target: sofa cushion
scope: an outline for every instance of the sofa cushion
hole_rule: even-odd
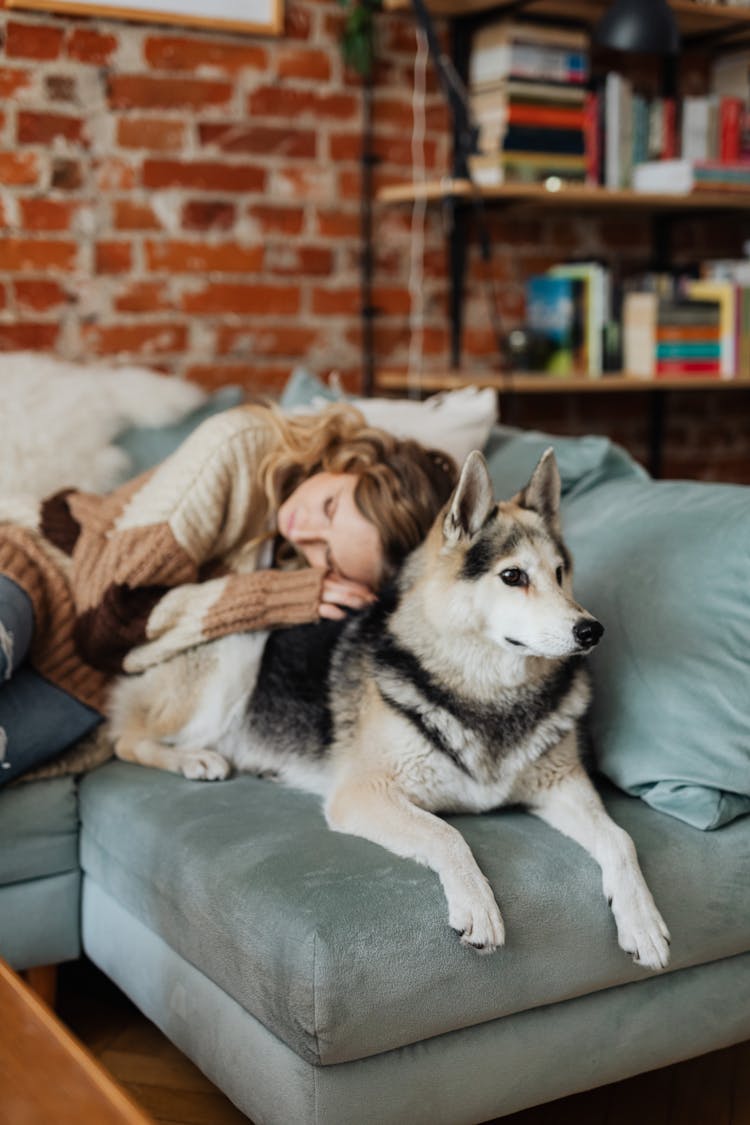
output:
[[[554,447],[560,473],[563,497],[573,498],[604,482],[622,479],[647,480],[649,475],[623,448],[602,436],[567,437],[501,425],[492,427],[484,452],[497,497],[506,500],[526,485],[538,461],[547,448]]]
[[[248,776],[208,785],[158,771],[116,762],[89,774],[81,783],[82,863],[86,875],[305,1059],[326,1064],[368,1056],[442,1033],[643,978],[645,974],[618,948],[597,865],[577,846],[531,816],[512,809],[477,817],[453,817],[496,891],[509,935],[505,948],[485,958],[460,944],[448,926],[443,892],[434,873],[363,840],[327,830],[317,798]],[[750,888],[746,877],[750,851],[748,821],[708,836],[609,789],[606,799],[614,816],[636,839],[645,873],[672,933],[674,970],[750,950]]]
[[[78,866],[78,813],[75,781],[70,776],[26,785],[11,786],[0,791],[0,885],[14,883],[77,870]]]
[[[739,486],[624,480],[607,483],[569,499],[564,505],[564,531],[576,561],[575,596],[605,624],[605,638],[591,658],[595,691],[590,723],[598,764],[613,782],[652,805],[702,829],[715,828],[750,810],[750,603],[748,596],[748,561],[750,557],[750,490]]]

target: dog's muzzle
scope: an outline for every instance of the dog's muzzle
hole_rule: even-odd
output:
[[[573,633],[575,641],[580,648],[587,650],[593,648],[600,640],[604,632],[604,628],[598,620],[594,619],[580,619],[573,627]]]

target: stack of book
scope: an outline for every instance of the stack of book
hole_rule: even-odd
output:
[[[635,191],[655,193],[686,194],[693,191],[728,192],[750,192],[750,162],[704,161],[699,162],[681,159],[652,161],[640,164],[633,169],[632,184]]]
[[[470,160],[470,170],[477,183],[487,185],[511,181],[537,182],[553,176],[580,182],[586,178],[587,84],[589,71],[588,39],[585,32],[501,19],[483,27],[473,38],[469,69],[471,111],[478,130],[478,151]]]
[[[722,277],[712,277],[708,266],[706,279],[687,281],[675,298],[665,298],[654,292],[628,292],[623,299],[623,364],[627,373],[645,378],[690,377],[725,379],[750,378],[750,287]]]

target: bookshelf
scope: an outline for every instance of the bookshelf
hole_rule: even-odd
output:
[[[658,475],[666,392],[750,390],[750,379],[719,379],[714,376],[679,375],[649,379],[623,373],[574,377],[498,372],[473,372],[462,363],[461,348],[463,290],[467,227],[460,221],[477,198],[509,218],[521,213],[633,213],[653,218],[653,236],[660,251],[667,245],[667,224],[680,216],[750,212],[750,191],[696,189],[688,194],[642,192],[554,180],[550,183],[503,183],[491,186],[476,186],[457,175],[455,165],[453,175],[416,182],[383,183],[373,197],[379,206],[397,206],[421,200],[442,205],[449,215],[451,271],[451,360],[447,370],[421,373],[418,379],[409,379],[407,371],[373,369],[373,388],[380,392],[397,393],[417,386],[424,394],[471,385],[495,388],[500,395],[637,394],[648,396],[651,438],[651,469]],[[555,22],[589,29],[600,19],[611,0],[425,0],[432,15],[447,18],[451,28],[455,63],[465,77],[469,36],[490,15]],[[716,54],[739,44],[750,46],[750,8],[699,4],[694,0],[667,0],[677,17],[685,49],[705,48]],[[413,14],[411,0],[383,0],[384,10]]]
[[[422,391],[433,393],[469,386],[490,387],[506,394],[542,395],[575,393],[598,394],[645,393],[669,391],[703,390],[722,391],[750,389],[750,379],[725,379],[690,376],[674,376],[649,379],[622,373],[608,373],[597,378],[586,376],[551,376],[546,373],[498,373],[478,372],[472,375],[465,370],[452,370],[441,372],[423,372],[411,380],[404,371],[386,371],[379,373],[378,384],[380,389],[390,391],[403,391],[416,386]]]

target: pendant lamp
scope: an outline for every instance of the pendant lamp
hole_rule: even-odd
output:
[[[676,19],[666,0],[615,0],[594,29],[593,38],[598,45],[620,51],[665,54],[675,54],[679,51],[680,37]]]

